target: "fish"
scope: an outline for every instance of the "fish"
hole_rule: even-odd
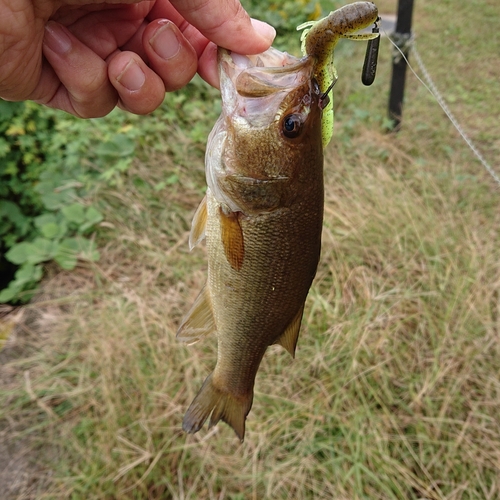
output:
[[[209,429],[222,420],[232,427],[240,441],[244,441],[246,420],[253,403],[255,378],[264,355],[269,345],[280,344],[294,357],[307,295],[315,275],[320,257],[324,202],[322,116],[329,99],[321,89],[315,76],[318,70],[318,58],[312,53],[299,58],[272,48],[259,55],[242,55],[219,47],[218,51],[222,112],[208,137],[205,161],[207,192],[194,215],[189,240],[190,250],[205,239],[208,259],[208,275],[206,283],[179,326],[176,338],[190,345],[213,333],[217,335],[218,353],[214,370],[208,376],[186,412],[182,426],[187,433],[197,433],[209,418]]]
[[[267,347],[276,343],[281,344],[294,356],[305,300],[315,274],[320,255],[323,212],[323,153],[321,141],[321,124],[320,89],[312,77],[313,59],[298,59],[272,48],[257,57],[236,55],[218,48],[223,112],[208,139],[206,159],[207,194],[194,216],[190,238],[191,248],[205,235],[208,258],[208,280],[180,327],[176,337],[190,344],[213,331],[217,333],[218,352],[216,365],[187,411],[183,423],[184,431],[196,433],[211,414],[210,427],[222,420],[233,428],[240,440],[244,439],[246,417],[252,405],[255,376]]]

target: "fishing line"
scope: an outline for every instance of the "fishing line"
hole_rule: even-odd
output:
[[[462,138],[497,184],[500,185],[500,177],[479,151],[457,120],[451,111],[434,83],[417,50],[415,39],[413,33],[408,41],[408,47],[411,47],[415,59],[427,83],[422,80],[409,62],[405,54],[392,39],[383,27],[382,30],[391,43],[400,54],[413,74],[417,79],[427,90],[434,98],[458,132]]]

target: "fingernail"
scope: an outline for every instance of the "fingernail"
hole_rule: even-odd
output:
[[[272,44],[276,36],[276,32],[274,28],[270,25],[262,21],[251,18],[251,22],[255,31],[261,35],[265,40]]]
[[[53,51],[59,54],[63,55],[71,50],[71,40],[66,31],[61,25],[53,21],[49,21],[45,27],[44,44]]]
[[[131,59],[124,69],[117,78],[117,81],[126,88],[131,91],[136,91],[140,89],[143,85],[145,81],[145,74],[135,60]]]
[[[166,60],[170,59],[179,53],[181,46],[177,37],[176,30],[173,23],[169,21],[165,21],[164,25],[159,29],[151,39],[150,43],[153,49],[162,59]]]

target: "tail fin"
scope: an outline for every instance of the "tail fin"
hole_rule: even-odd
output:
[[[189,433],[195,433],[199,431],[208,417],[211,415],[209,424],[209,428],[213,427],[221,419],[233,428],[242,443],[244,439],[245,429],[245,420],[251,408],[253,399],[253,391],[246,397],[236,397],[228,392],[224,392],[214,386],[212,379],[213,373],[208,376],[200,390],[188,409],[183,420],[183,430]]]

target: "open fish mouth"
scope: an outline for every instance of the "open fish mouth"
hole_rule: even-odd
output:
[[[249,126],[256,127],[269,125],[276,117],[283,99],[292,91],[310,81],[312,77],[314,62],[310,57],[297,58],[272,47],[265,52],[257,55],[241,55],[219,47],[218,55],[222,98],[224,109],[224,114],[234,120],[244,120]]]

